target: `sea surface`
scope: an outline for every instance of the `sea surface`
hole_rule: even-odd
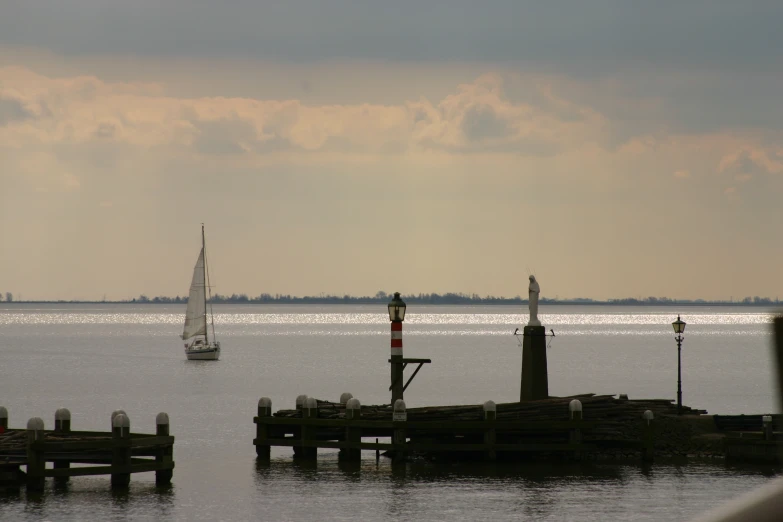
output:
[[[0,521],[82,520],[401,520],[534,520],[538,521],[683,520],[765,483],[782,472],[777,467],[729,466],[722,461],[658,461],[646,467],[636,462],[521,466],[507,463],[438,465],[416,462],[394,470],[384,457],[376,464],[374,452],[366,452],[358,469],[338,463],[336,450],[320,450],[316,464],[294,463],[289,448],[273,448],[271,464],[256,464],[253,421],[259,397],[271,397],[274,410],[293,408],[298,394],[336,401],[342,392],[350,392],[365,405],[389,402],[389,320],[384,306],[215,305],[215,329],[224,349],[219,362],[185,361],[181,339],[184,305],[78,304],[0,304],[0,404],[8,408],[10,428],[23,428],[30,417],[41,416],[50,430],[56,408],[69,407],[74,430],[109,430],[111,411],[125,409],[134,431],[154,433],[156,413],[163,411],[170,415],[176,466],[171,487],[155,488],[154,473],[133,474],[129,492],[112,493],[108,477],[76,477],[64,488],[55,488],[49,479],[44,494],[0,493]],[[556,336],[548,338],[549,392],[557,397],[584,393],[627,394],[632,398],[676,398],[677,350],[671,325],[679,313],[687,324],[682,351],[683,403],[718,414],[778,412],[771,363],[771,309],[745,307],[540,306],[540,319]],[[528,320],[525,308],[506,306],[409,306],[404,325],[404,356],[430,359],[404,393],[408,407],[518,401],[522,351],[513,332]]]

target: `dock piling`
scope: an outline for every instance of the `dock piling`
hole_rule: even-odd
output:
[[[130,482],[131,466],[130,423],[128,416],[123,413],[116,412],[112,414],[112,442],[111,485],[113,489],[127,488]]]
[[[358,399],[351,397],[346,403],[345,417],[346,423],[345,439],[349,446],[340,452],[340,456],[349,461],[361,461],[361,450],[358,445],[361,443],[362,433],[361,427],[355,426],[353,421],[361,419],[361,405]]]
[[[71,429],[71,412],[66,408],[58,408],[55,413],[54,431],[61,434],[70,433]],[[70,462],[66,460],[55,460],[53,463],[53,469],[65,469],[70,467]],[[61,483],[67,483],[69,479],[68,475],[60,477],[56,477],[54,482]]]
[[[8,428],[8,410],[4,406],[0,406],[0,434],[4,433]]]
[[[405,458],[406,430],[403,426],[407,421],[407,414],[406,405],[403,399],[398,399],[394,402],[393,411],[393,423],[400,423],[398,426],[394,428],[392,442],[394,445],[394,451],[393,462],[403,462]]]
[[[651,410],[646,410],[643,414],[644,423],[643,426],[643,444],[642,459],[646,462],[652,462],[654,459],[654,427],[653,423],[654,415]]]
[[[27,427],[27,443],[26,447],[27,461],[27,465],[26,484],[29,491],[43,491],[45,482],[45,471],[46,461],[40,448],[40,444],[44,442],[44,421],[39,417],[34,417],[28,420]]]
[[[483,404],[484,419],[487,423],[487,427],[484,436],[484,442],[488,447],[485,453],[485,459],[491,461],[496,460],[496,452],[494,448],[496,441],[496,431],[495,424],[497,416],[496,402],[489,400]]]
[[[169,437],[170,433],[170,423],[168,414],[164,412],[159,412],[156,417],[156,436],[160,437],[163,436]],[[173,464],[173,445],[156,449],[155,461],[158,463]],[[173,477],[173,469],[155,470],[156,481],[156,485],[162,485],[169,484]]]
[[[269,427],[266,423],[260,422],[256,422],[256,441],[255,441],[257,457],[265,460],[269,460],[271,455],[271,448],[268,443],[269,435]],[[272,416],[272,402],[270,398],[266,397],[261,397],[258,402],[257,416],[259,420],[263,418]]]
[[[762,418],[762,423],[764,440],[769,441],[775,440],[774,439],[772,421],[772,415],[763,415]]]
[[[117,415],[122,414],[127,416],[126,412],[124,410],[120,409],[118,410],[114,410],[111,414],[111,424],[112,430],[113,432],[114,424],[114,420]]]
[[[578,445],[582,445],[582,437],[581,422],[583,419],[583,405],[578,399],[574,399],[569,404],[570,421],[575,421],[576,425],[570,430],[569,437],[569,441],[571,444]],[[582,459],[582,454],[580,450],[576,449],[573,453],[573,458],[578,461]]]
[[[61,432],[66,433],[71,431],[71,415],[70,411],[66,408],[58,408],[55,413],[55,419],[54,428],[55,432]]]
[[[316,429],[313,425],[303,424],[301,428],[301,443],[300,456],[304,459],[317,459],[317,448],[315,444],[316,438]],[[316,419],[318,414],[317,400],[312,397],[308,397],[304,402],[302,409],[302,415],[303,419]]]
[[[302,412],[304,405],[304,403],[308,397],[306,394],[301,394],[296,397],[295,404],[295,409]],[[302,434],[301,427],[295,427],[293,431],[293,437],[297,439],[302,439]],[[300,455],[302,447],[300,446],[293,446],[294,458]]]

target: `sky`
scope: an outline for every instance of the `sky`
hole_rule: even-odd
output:
[[[536,273],[543,297],[601,299],[658,296],[686,299],[740,299],[746,296],[783,296],[783,36],[783,3],[776,1],[573,1],[357,0],[224,1],[0,0],[0,290],[28,300],[123,299],[142,295],[186,295],[200,245],[200,223],[205,223],[212,289],[220,294],[373,295],[377,292],[460,292],[500,296],[526,295],[528,273]]]

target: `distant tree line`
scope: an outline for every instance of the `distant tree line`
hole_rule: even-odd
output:
[[[380,291],[372,296],[361,296],[320,294],[316,296],[293,296],[289,294],[275,294],[263,293],[254,297],[243,294],[222,295],[218,293],[212,296],[211,301],[218,304],[240,304],[244,303],[261,304],[387,304],[394,294]],[[772,299],[767,297],[749,296],[737,301],[732,300],[674,299],[666,297],[656,297],[609,299],[604,301],[587,298],[540,298],[541,304],[570,304],[621,305],[625,306],[642,305],[646,306],[659,305],[780,305],[778,298]],[[404,294],[403,299],[410,304],[453,305],[512,305],[525,304],[529,301],[518,295],[514,297],[481,296],[475,293],[471,294],[449,292],[442,294],[434,293]],[[38,302],[98,302],[184,304],[188,301],[187,297],[156,296],[151,298],[146,295],[140,297],[116,301],[62,301],[34,301]],[[13,302],[14,298],[11,292],[5,292],[5,302]],[[0,292],[0,302],[4,296]]]
[[[380,291],[372,296],[361,296],[320,294],[316,296],[293,296],[289,294],[275,294],[263,293],[252,298],[246,294],[213,295],[211,301],[217,303],[288,304],[363,304],[388,303],[394,294]],[[641,305],[757,305],[770,305],[779,304],[779,299],[755,297],[746,297],[739,301],[716,300],[712,301],[701,299],[690,300],[659,297],[611,299],[603,301],[580,297],[563,299],[542,297],[539,302],[552,304]],[[448,292],[443,294],[433,293],[406,294],[402,296],[406,303],[442,305],[504,305],[525,304],[529,301],[518,295],[514,297],[481,296],[475,293],[471,294]],[[131,302],[154,303],[187,303],[187,297],[156,297],[151,299],[143,295]]]

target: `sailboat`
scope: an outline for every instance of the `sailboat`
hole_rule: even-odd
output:
[[[210,304],[210,317],[212,329],[212,337],[211,341],[208,334],[207,313],[207,304],[211,295],[209,289],[209,281],[205,243],[204,227],[202,223],[202,247],[194,269],[188,300],[183,334],[181,336],[182,340],[190,341],[185,343],[185,352],[188,360],[218,360],[220,355],[220,344],[216,339],[214,327],[214,320]]]

